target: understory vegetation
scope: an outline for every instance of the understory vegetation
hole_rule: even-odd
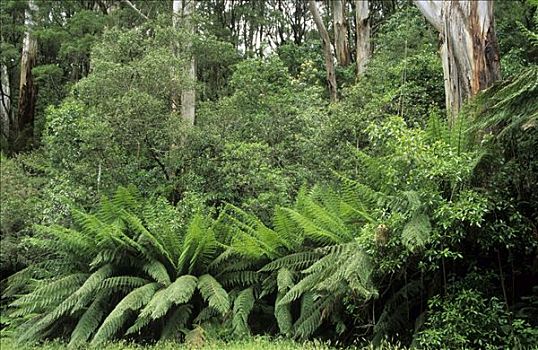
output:
[[[500,4],[498,22],[504,78],[469,101],[451,123],[447,118],[442,64],[437,51],[437,36],[417,10],[406,2],[395,1],[395,8],[379,9],[372,57],[363,76],[355,80],[354,66],[338,67],[339,101],[329,103],[319,36],[313,29],[300,44],[290,40],[269,53],[240,52],[222,28],[214,29],[217,14],[199,4],[196,35],[171,26],[172,18],[156,6],[153,18],[144,20],[127,5],[108,15],[86,10],[59,7],[56,11],[74,11],[67,28],[72,35],[67,38],[61,26],[44,17],[36,31],[40,43],[40,63],[34,70],[40,84],[33,139],[17,149],[3,140],[1,158],[1,330],[2,348],[172,349],[180,346],[208,349],[327,349],[341,347],[392,349],[530,349],[538,343],[538,95],[537,37],[538,15],[535,4],[521,2],[516,12]],[[197,90],[196,123],[190,126],[170,102],[178,87]],[[2,62],[7,62],[19,50],[5,39],[22,35],[18,26],[2,24]],[[189,51],[197,56],[198,80],[190,82],[185,69]],[[2,17],[20,14],[20,3],[7,1],[2,3]],[[246,12],[245,19],[262,21],[264,14]],[[179,42],[187,48],[176,55],[170,42]],[[72,68],[91,67],[73,77]],[[69,2],[47,6],[78,6]]]

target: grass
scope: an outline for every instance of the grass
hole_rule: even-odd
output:
[[[125,342],[117,342],[109,343],[105,345],[95,346],[86,345],[77,347],[77,350],[153,350],[185,350],[189,349],[212,350],[253,350],[257,349],[276,350],[294,350],[298,349],[313,350],[327,350],[332,349],[329,345],[319,342],[307,342],[301,343],[288,340],[276,339],[272,339],[265,337],[255,337],[242,340],[234,341],[230,342],[214,341],[195,347],[173,342],[158,343],[154,345],[141,345]],[[66,344],[58,342],[52,342],[36,345],[23,345],[14,343],[10,338],[1,338],[0,343],[1,350],[31,350],[35,349],[50,350],[67,350],[68,348]]]
[[[253,337],[242,340],[237,340],[229,342],[217,341],[212,341],[195,347],[173,342],[158,343],[153,345],[141,345],[125,342],[115,342],[97,346],[92,346],[88,345],[82,346],[77,346],[76,350],[179,350],[197,349],[202,350],[300,350],[328,350],[337,349],[327,344],[319,341],[297,342],[287,339],[275,339],[267,337]],[[14,343],[10,338],[0,338],[0,346],[1,350],[31,350],[35,349],[48,350],[68,350],[66,343],[56,342],[52,342],[36,345],[23,345]],[[369,349],[388,350],[403,350],[403,348],[384,345],[378,348],[370,346],[363,348],[351,348],[357,350],[361,349],[365,350]]]

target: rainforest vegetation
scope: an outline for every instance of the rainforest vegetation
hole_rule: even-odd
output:
[[[7,349],[39,348],[160,349],[184,348],[279,349],[344,347],[402,349],[535,349],[538,339],[538,9],[536,0],[455,1],[407,0],[161,0],[5,0],[0,2],[1,36],[1,167],[0,336]]]

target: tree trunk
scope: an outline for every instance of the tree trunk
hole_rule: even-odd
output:
[[[350,61],[349,47],[347,33],[347,27],[346,10],[342,0],[335,0],[333,4],[333,17],[335,38],[335,47],[336,57],[339,65],[344,67],[349,65]]]
[[[185,67],[189,81],[189,87],[182,88],[181,95],[181,115],[188,125],[194,125],[195,117],[196,92],[194,86],[196,82],[196,62],[195,57],[191,52],[190,57]],[[192,15],[194,11],[195,4],[194,0],[173,0],[174,25],[177,29],[181,19],[190,33],[194,33],[194,26],[192,22]],[[184,49],[189,53],[192,48],[192,42],[187,42]],[[177,107],[178,96],[174,96],[172,102],[174,111]]]
[[[335,71],[331,46],[331,41],[329,35],[321,18],[318,11],[317,6],[314,0],[309,0],[308,4],[315,23],[322,39],[322,45],[324,53],[325,60],[327,81],[330,94],[331,101],[334,102],[338,100],[337,91],[337,84],[336,80]]]
[[[26,31],[24,37],[21,57],[20,82],[18,108],[18,118],[16,128],[19,141],[25,143],[26,139],[32,139],[33,135],[33,129],[35,108],[37,93],[37,88],[34,82],[31,69],[35,66],[37,57],[37,42],[32,33],[34,24],[32,14],[38,9],[33,0],[28,0],[28,8],[25,12],[25,23]]]
[[[360,77],[364,74],[366,67],[371,57],[371,44],[370,40],[371,30],[370,24],[369,1],[367,0],[355,0],[356,14],[356,54],[357,76]]]
[[[492,85],[500,76],[499,48],[495,32],[493,9],[493,1],[479,0],[475,1],[459,0],[440,2],[428,0],[415,0],[416,5],[427,19],[439,32],[441,43],[440,51],[444,74],[446,101],[446,106],[449,117],[449,125],[453,124],[464,102],[482,90]]]
[[[1,85],[0,98],[1,96],[0,105],[0,118],[1,138],[8,142],[11,138],[11,134],[13,125],[12,121],[11,96],[11,90],[9,77],[7,67],[2,64],[0,74]]]

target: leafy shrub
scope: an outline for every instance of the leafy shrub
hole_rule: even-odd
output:
[[[476,290],[470,289],[463,289],[444,297],[436,296],[427,301],[429,309],[423,329],[417,335],[415,341],[417,346],[421,348],[450,349],[458,348],[475,349],[496,349],[503,347],[514,349],[527,349],[538,343],[538,331],[530,326],[520,319],[514,319],[500,300],[494,297],[488,298]]]

